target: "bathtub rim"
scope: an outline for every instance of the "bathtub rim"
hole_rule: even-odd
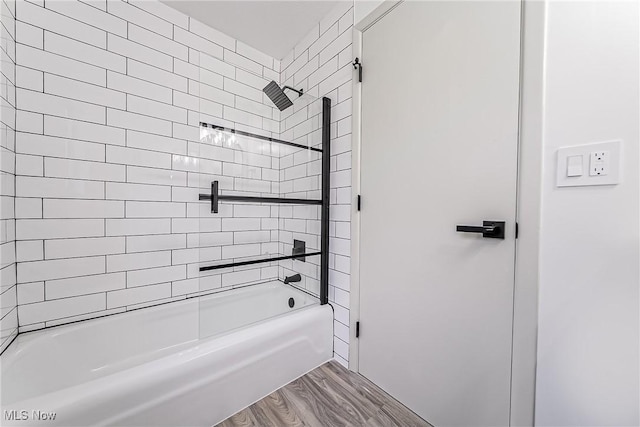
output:
[[[281,279],[271,279],[254,283],[237,285],[223,290],[202,291],[194,295],[187,295],[183,298],[169,301],[165,301],[139,307],[132,308],[124,311],[104,314],[84,319],[75,320],[51,326],[46,326],[15,334],[11,341],[0,353],[0,359],[21,337],[28,338],[34,333],[41,333],[46,330],[54,331],[58,328],[67,327],[92,321],[107,319],[112,317],[125,315],[143,310],[153,309],[173,304],[177,305],[181,303],[191,302],[196,299],[221,295],[231,291],[248,288],[269,283],[277,283],[289,286],[295,290],[299,291],[317,300],[317,304],[315,303],[308,306],[297,308],[295,311],[310,307],[314,307],[320,303],[319,297],[306,290],[291,284],[285,284]],[[259,322],[254,322],[249,324],[214,335],[215,336],[222,336],[228,332],[235,331]],[[267,318],[263,320],[274,318],[291,312],[290,311]],[[332,311],[335,311],[330,302],[327,305],[331,306]]]

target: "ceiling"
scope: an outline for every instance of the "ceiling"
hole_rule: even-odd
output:
[[[161,0],[166,4],[228,35],[277,59],[283,59],[293,48],[339,1],[333,0],[290,0],[286,1],[226,0]]]

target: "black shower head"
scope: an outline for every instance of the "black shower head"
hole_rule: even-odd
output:
[[[288,98],[284,92],[285,89],[289,89],[296,92],[301,97],[304,91],[294,89],[288,86],[280,87],[275,81],[271,81],[263,90],[265,93],[277,107],[281,111],[282,111],[293,105],[293,102]]]

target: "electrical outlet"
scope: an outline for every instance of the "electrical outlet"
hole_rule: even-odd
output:
[[[589,176],[603,176],[608,175],[609,171],[610,157],[609,151],[602,150],[602,151],[591,152],[590,157],[590,171]]]

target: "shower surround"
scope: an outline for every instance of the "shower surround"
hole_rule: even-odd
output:
[[[270,253],[289,253],[294,237],[313,245],[319,238],[319,207],[221,204],[221,213],[213,216],[197,198],[214,178],[227,181],[235,189],[262,193],[311,195],[320,188],[317,158],[307,153],[254,152],[248,141],[234,149],[214,144],[215,135],[198,126],[202,122],[293,141],[312,131],[316,117],[312,106],[278,111],[261,90],[271,80],[301,88],[309,95],[332,98],[332,139],[330,279],[329,298],[335,309],[336,357],[344,364],[348,359],[348,294],[350,183],[351,47],[352,3],[339,4],[282,62],[264,54],[156,1],[54,1],[45,3],[18,1],[16,8],[17,108],[15,154],[15,194],[17,285],[17,314],[22,332],[125,311],[245,284],[261,282],[300,272],[303,277],[300,287],[317,293],[319,258],[260,265],[200,276],[197,268],[204,262]],[[3,190],[11,170],[3,171]],[[3,274],[3,290],[11,287]]]

